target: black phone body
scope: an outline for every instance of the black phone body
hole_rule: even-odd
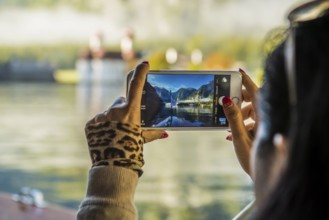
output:
[[[221,100],[224,96],[230,97],[235,103],[241,106],[241,88],[242,90],[241,74],[237,71],[201,70],[203,71],[175,70],[152,70],[148,72],[144,88],[141,103],[141,126],[146,129],[184,130],[221,129],[228,129],[228,122],[223,111]]]

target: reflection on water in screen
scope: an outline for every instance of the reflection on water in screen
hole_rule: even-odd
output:
[[[84,195],[88,170],[90,166],[90,162],[84,135],[84,123],[95,114],[104,110],[110,106],[115,97],[124,95],[124,83],[120,84],[103,86],[84,86],[49,84],[31,84],[13,83],[11,84],[0,84],[0,186],[1,190],[11,193],[16,193],[23,185],[43,190],[46,201],[76,209]],[[253,198],[250,179],[240,168],[233,151],[232,144],[225,140],[227,131],[193,131],[189,132],[178,131],[169,133],[169,139],[154,142],[145,146],[145,158],[146,162],[143,175],[138,186],[135,198],[139,211],[140,219],[230,219],[247,203]]]
[[[191,126],[194,127],[211,127],[213,124],[213,112],[212,106],[208,107],[200,106],[178,106],[174,108],[169,108],[165,107],[160,110],[153,122],[156,127],[180,127],[178,126],[187,127]]]

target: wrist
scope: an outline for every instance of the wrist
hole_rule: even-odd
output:
[[[123,167],[130,169],[137,172],[139,176],[142,174],[142,166],[144,165],[143,152],[143,144],[144,142],[141,134],[142,131],[139,125],[130,124],[126,123],[122,123],[114,121],[109,121],[105,122],[101,122],[86,126],[85,131],[88,143],[90,155],[92,161],[93,167],[98,166],[107,166],[111,165]]]

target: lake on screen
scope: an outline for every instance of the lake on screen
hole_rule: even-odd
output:
[[[88,170],[90,166],[90,161],[84,131],[85,122],[96,114],[107,109],[116,97],[125,95],[124,83],[119,83],[104,85],[68,85],[53,83],[0,83],[0,190],[9,193],[17,193],[21,187],[28,187],[40,189],[44,193],[45,201],[74,209],[77,209],[85,193]],[[230,219],[236,214],[249,202],[253,199],[251,180],[242,170],[235,156],[232,143],[225,139],[228,133],[225,129],[214,131],[169,131],[169,138],[153,142],[145,145],[144,150],[145,160],[144,173],[140,180],[135,197],[140,219],[160,220],[223,219]]]

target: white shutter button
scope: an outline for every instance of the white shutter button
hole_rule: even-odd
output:
[[[240,100],[238,97],[233,97],[232,100],[235,104],[238,104]]]
[[[218,101],[221,106],[223,106],[223,105],[222,101],[225,96],[222,96],[218,98]]]

